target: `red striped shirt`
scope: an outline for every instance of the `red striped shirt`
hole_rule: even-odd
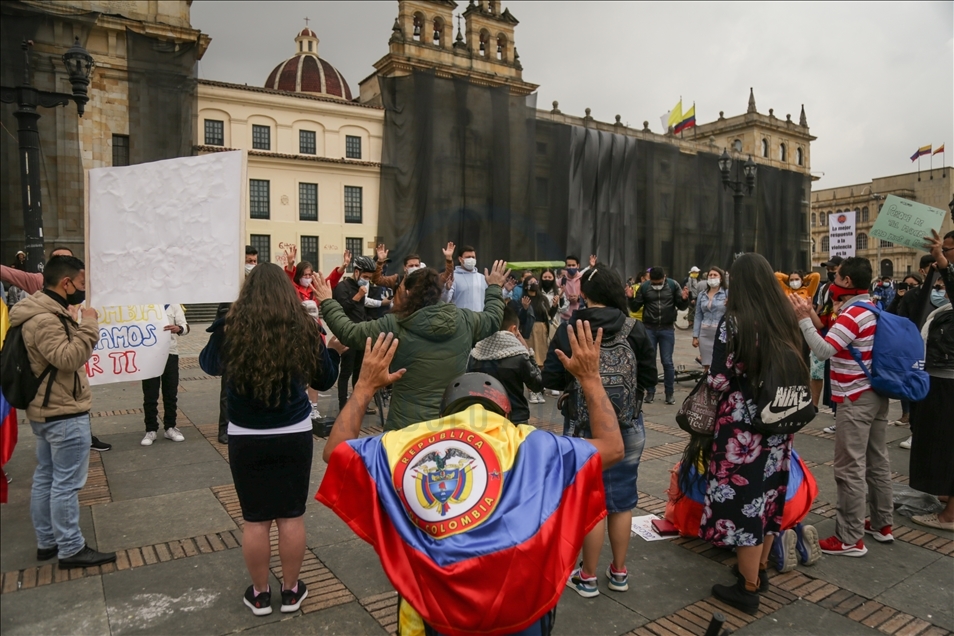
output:
[[[865,301],[851,305],[840,314],[826,335],[825,341],[835,349],[836,353],[830,358],[832,399],[836,403],[844,402],[845,398],[854,401],[865,391],[871,389],[871,384],[864,372],[846,348],[850,345],[860,352],[863,362],[870,372],[872,361],[872,350],[877,322],[875,314],[867,309],[872,303]]]

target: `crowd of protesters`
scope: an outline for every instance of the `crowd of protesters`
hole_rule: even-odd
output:
[[[954,531],[954,431],[949,424],[954,408],[954,318],[947,291],[954,282],[954,233],[932,235],[918,274],[874,280],[867,259],[834,257],[823,264],[828,280],[813,272],[778,272],[759,254],[739,255],[729,269],[693,267],[682,284],[656,266],[627,281],[593,254],[584,268],[578,256],[568,254],[562,268],[527,269],[515,276],[501,260],[481,270],[475,248],[448,243],[441,268],[428,267],[416,253],[404,257],[402,271],[388,273],[388,248],[380,244],[372,256],[346,254],[342,264],[327,276],[289,250],[283,268],[258,261],[255,249],[246,248],[246,278],[237,301],[221,305],[199,364],[221,380],[219,441],[225,443],[244,521],[242,549],[251,580],[243,601],[256,616],[271,613],[269,531],[277,524],[283,612],[296,611],[309,592],[299,575],[305,550],[304,512],[309,488],[318,392],[337,386],[339,413],[322,455],[331,465],[318,496],[376,548],[386,570],[429,554],[428,576],[443,576],[433,537],[439,532],[398,484],[395,452],[416,461],[410,482],[428,509],[445,510],[467,499],[476,459],[452,444],[421,451],[435,440],[485,440],[509,478],[525,481],[567,528],[562,534],[545,531],[548,516],[516,519],[513,488],[500,493],[500,504],[453,541],[455,560],[477,556],[535,549],[552,555],[554,575],[526,583],[526,606],[500,608],[473,589],[473,602],[487,611],[477,619],[442,615],[412,583],[391,577],[402,597],[401,628],[475,632],[504,624],[527,633],[548,633],[563,584],[586,598],[600,595],[598,565],[607,534],[612,556],[605,570],[606,589],[622,594],[630,588],[627,560],[640,461],[645,441],[643,405],[654,403],[660,359],[666,406],[675,406],[674,325],[687,310],[706,388],[719,397],[713,429],[694,434],[673,474],[667,518],[682,533],[737,552],[733,583],[712,586],[716,598],[753,614],[769,586],[767,568],[772,554],[780,569],[816,562],[822,555],[865,556],[865,537],[892,542],[893,510],[886,439],[888,398],[873,389],[871,374],[875,336],[883,312],[906,318],[921,331],[929,390],[922,401],[904,401],[900,425],[911,425],[910,486],[940,498],[945,508],[913,520],[928,527]],[[85,265],[68,250],[56,250],[40,275],[4,266],[3,282],[23,290],[10,311],[11,326],[20,326],[34,372],[55,368],[26,411],[38,443],[31,509],[40,560],[58,558],[62,568],[98,565],[116,558],[88,547],[79,528],[77,493],[85,481],[89,449],[107,450],[89,434],[90,389],[81,369],[96,342],[97,316],[84,302]],[[823,539],[804,521],[817,489],[810,471],[793,450],[794,433],[767,434],[759,424],[760,387],[779,374],[811,396],[811,407],[834,412],[836,520],[834,535]],[[177,339],[190,329],[179,305],[165,305],[173,344],[163,375],[143,382],[146,447],[157,441],[160,390],[166,439],[184,441],[176,425]],[[530,405],[544,403],[549,391],[564,418],[562,436],[532,428]],[[376,391],[390,391],[384,434],[357,439]],[[560,479],[530,466],[535,460],[561,464]],[[368,516],[377,501],[386,515]]]

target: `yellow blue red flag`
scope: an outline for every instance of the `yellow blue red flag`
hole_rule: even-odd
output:
[[[17,442],[17,417],[16,410],[7,401],[0,391],[0,503],[6,503],[8,499],[8,490],[7,481],[2,468],[10,459]],[[5,303],[0,300],[0,350],[9,326],[8,310]]]
[[[606,514],[601,460],[594,446],[585,440],[560,436],[524,425],[517,426],[478,405],[453,415],[384,434],[341,443],[334,451],[316,498],[330,508],[377,551],[386,574],[400,595],[428,624],[442,634],[510,634],[529,627],[557,604],[586,534]]]

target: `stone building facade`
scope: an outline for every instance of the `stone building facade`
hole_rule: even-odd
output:
[[[811,201],[811,218],[812,264],[816,267],[829,258],[829,215],[854,210],[856,219],[856,255],[870,259],[874,271],[882,276],[900,277],[918,269],[920,258],[927,252],[912,249],[868,236],[886,196],[893,195],[947,211],[954,200],[954,168],[946,167],[931,170],[874,178],[869,182],[813,191]],[[954,229],[950,214],[945,214],[941,235]]]
[[[157,44],[171,58],[180,58],[186,67],[202,57],[210,42],[209,36],[191,27],[189,1],[13,0],[2,3],[2,79],[4,86],[15,86],[23,80],[23,56],[19,49],[22,39],[32,39],[31,65],[33,86],[42,90],[72,93],[67,72],[60,58],[77,37],[95,59],[85,115],[79,119],[74,106],[38,110],[43,162],[42,187],[45,246],[48,254],[54,246],[65,245],[82,255],[85,249],[84,210],[84,170],[189,154],[191,143],[174,139],[163,149],[155,140],[171,133],[165,122],[154,120],[150,108],[158,106],[146,85],[154,80],[149,71],[168,72],[168,67],[162,59],[145,60],[138,52]],[[6,264],[22,246],[23,226],[14,104],[2,104],[2,121],[5,131],[0,137],[0,259]],[[194,100],[194,91],[187,83],[177,89],[189,92],[185,101]],[[194,116],[183,111],[183,118]]]

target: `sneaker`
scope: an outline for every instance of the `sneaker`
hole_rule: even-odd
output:
[[[545,404],[546,400],[543,392],[541,392],[536,394],[538,404]]]
[[[551,396],[555,397],[559,397],[561,394],[561,392],[556,390],[551,390],[550,392]]]
[[[853,545],[849,545],[842,543],[838,537],[834,535],[819,542],[819,546],[822,552],[826,554],[847,556],[854,557],[861,557],[867,554],[867,549],[864,545],[863,539],[859,539],[857,543]]]
[[[892,425],[897,426],[909,426],[909,414],[902,414],[901,418],[897,420],[891,422]]]
[[[581,596],[585,598],[597,597],[600,593],[597,584],[597,579],[595,576],[591,578],[582,578],[582,568],[577,568],[571,574],[567,582],[567,586],[575,590]]]
[[[758,611],[760,603],[760,596],[758,592],[751,592],[745,589],[745,582],[737,580],[735,584],[730,586],[717,584],[712,587],[712,594],[721,601],[731,606],[750,614],[754,614]]]
[[[317,405],[317,403],[311,403],[312,410],[311,413],[311,419],[316,420],[321,419],[321,415]]]
[[[665,404],[668,405],[674,405],[675,403],[674,395],[672,394],[667,394],[665,398]]]
[[[165,429],[164,434],[165,438],[175,442],[181,442],[186,441],[184,437],[177,427],[173,427]]]
[[[100,440],[95,436],[91,436],[91,450],[94,450],[102,452],[108,451],[112,448],[111,444],[104,442]]]
[[[652,404],[654,401],[654,393],[647,393],[644,398],[643,403],[646,404]]]
[[[832,426],[825,427],[821,430],[825,433],[834,435],[836,431],[836,426],[834,425],[830,425]]]
[[[58,567],[61,569],[92,567],[116,561],[116,552],[110,552],[106,553],[97,551],[86,545],[77,553],[68,557],[61,557],[58,562]]]
[[[37,548],[36,556],[38,561],[45,561],[54,558],[58,553],[58,546],[55,545],[49,548]]]
[[[887,525],[877,531],[871,527],[870,520],[865,520],[865,533],[870,535],[877,541],[884,543],[891,543],[895,540],[892,534],[892,526]]]
[[[792,570],[796,567],[798,562],[797,546],[798,538],[794,529],[787,529],[780,533],[776,538],[773,547],[773,552],[775,552],[777,570],[782,573]],[[779,550],[775,551],[776,545]]]
[[[531,391],[527,400],[529,404],[536,404],[537,402],[536,393],[532,392]]]
[[[297,593],[290,590],[282,589],[281,594],[282,599],[281,612],[286,613],[296,612],[300,607],[302,601],[307,597],[308,593],[306,585],[302,580],[297,580]]]
[[[764,593],[770,589],[769,579],[767,574],[767,570],[760,569],[758,570],[759,584],[758,593]],[[741,582],[744,587],[744,578],[738,568],[738,563],[732,567],[732,572],[736,579]]]
[[[814,565],[822,556],[817,529],[811,525],[804,525],[800,523],[796,525],[795,531],[798,538],[796,549],[803,565],[808,566]]]
[[[270,603],[270,589],[256,595],[252,584],[246,590],[243,600],[245,605],[250,608],[254,615],[259,616],[264,616],[272,613],[272,609]]]
[[[628,572],[625,568],[623,571],[616,571],[612,563],[607,567],[606,576],[608,580],[608,586],[611,591],[624,592],[628,590]]]
[[[157,431],[147,431],[145,435],[141,441],[141,446],[151,446],[157,438]]]
[[[901,442],[898,446],[903,449],[910,450],[912,446],[912,441],[913,437],[909,436],[906,440]]]
[[[377,410],[373,405],[369,405],[366,410],[365,415],[375,415],[377,414]]]

